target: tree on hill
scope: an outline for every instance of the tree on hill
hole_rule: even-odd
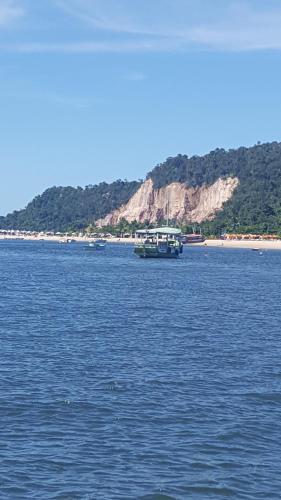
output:
[[[53,187],[48,189],[41,195],[37,196],[29,203],[25,209],[13,212],[5,217],[0,217],[0,227],[3,229],[14,229],[44,231],[58,231],[81,230],[98,219],[127,202],[136,191],[140,185],[137,181],[129,182],[119,180],[110,184],[104,182],[98,185],[92,186],[86,186],[85,189],[69,187]]]
[[[210,234],[219,234],[222,230],[235,231],[238,224],[240,231],[263,232],[272,232],[281,231],[281,143],[274,143],[258,144],[250,148],[243,147],[226,151],[222,149],[216,149],[203,157],[195,156],[189,158],[186,154],[168,158],[165,162],[156,166],[146,177],[152,179],[155,189],[160,188],[174,182],[185,183],[189,186],[195,186],[210,185],[220,178],[235,177],[239,178],[239,184],[230,200],[224,204],[223,208],[217,215],[214,221],[207,221],[201,226]],[[103,183],[96,185],[89,185],[84,188],[62,187],[53,187],[48,189],[29,203],[25,209],[13,212],[5,217],[0,217],[0,225],[1,229],[51,230],[55,231],[82,230],[96,221],[127,202],[141,185],[141,181],[130,182],[119,180],[111,184]],[[124,231],[127,224],[123,221]]]

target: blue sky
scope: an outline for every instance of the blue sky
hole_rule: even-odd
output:
[[[0,174],[0,214],[24,207],[36,194],[53,185],[84,185],[121,178],[136,179],[144,177],[153,166],[178,153],[202,154],[218,147],[228,148],[281,139],[281,2],[277,0],[128,0],[0,0]]]

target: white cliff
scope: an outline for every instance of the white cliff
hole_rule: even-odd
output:
[[[101,226],[110,225],[115,225],[123,218],[130,222],[136,220],[140,222],[148,221],[154,223],[162,219],[168,218],[175,220],[200,223],[206,220],[211,220],[215,217],[216,213],[222,209],[224,203],[232,197],[233,193],[239,182],[237,177],[229,177],[224,179],[220,178],[213,184],[209,186],[205,185],[198,187],[189,187],[185,184],[177,182],[172,183],[159,189],[154,189],[152,179],[146,180],[128,202],[99,221],[98,222]]]

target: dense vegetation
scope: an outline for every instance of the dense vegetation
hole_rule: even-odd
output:
[[[29,203],[25,209],[13,212],[5,217],[0,217],[0,227],[3,229],[16,229],[38,231],[63,231],[80,230],[92,223],[97,219],[103,217],[109,212],[117,208],[124,203],[126,203],[139,187],[140,182],[129,182],[119,180],[111,184],[103,183],[98,185],[88,186],[83,189],[80,187],[75,188],[71,187],[53,187],[48,189],[41,195],[37,196]]]
[[[192,186],[199,186],[203,184],[211,184],[221,177],[235,176],[239,178],[239,185],[230,201],[225,204],[223,209],[214,221],[205,223],[202,226],[206,234],[217,234],[225,230],[237,232],[274,232],[281,231],[281,143],[273,142],[248,148],[242,147],[236,150],[217,149],[206,156],[190,158],[180,155],[174,158],[168,158],[166,162],[157,166],[147,175],[153,179],[154,186],[158,188],[176,181],[182,182]]]
[[[199,186],[203,184],[212,184],[220,177],[235,176],[239,178],[239,185],[230,201],[225,204],[223,209],[217,216],[215,220],[201,225],[203,232],[216,235],[225,231],[238,232],[266,233],[281,232],[281,143],[274,142],[265,144],[259,144],[250,148],[242,147],[236,150],[217,149],[202,157],[196,156],[189,158],[185,155],[169,158],[162,164],[156,166],[147,176],[153,179],[155,189],[176,181],[183,182],[190,186]],[[52,187],[29,203],[25,209],[14,212],[6,217],[0,217],[0,227],[4,229],[49,230],[59,231],[78,230],[85,228],[129,200],[139,187],[141,182],[129,182],[119,180],[111,184],[103,183],[93,186],[88,186],[84,189],[69,187]],[[138,223],[129,224],[125,221],[121,221],[117,230],[130,232],[135,229]],[[191,230],[186,220],[185,231]]]

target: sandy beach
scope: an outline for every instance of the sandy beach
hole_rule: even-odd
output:
[[[208,239],[203,243],[199,245],[203,246],[213,247],[234,248],[238,248],[266,250],[281,250],[281,240],[270,241],[266,240],[226,240],[212,239]]]
[[[264,240],[231,240],[211,239],[207,239],[202,243],[195,243],[184,245],[188,247],[192,246],[217,247],[222,248],[239,248],[263,250],[281,250],[281,239],[272,241]],[[5,240],[9,241],[13,240],[36,241],[45,241],[61,243],[66,242],[67,238],[63,237],[47,235],[34,236],[26,235],[22,236],[10,235],[0,235],[0,240]],[[133,238],[118,238],[112,237],[110,238],[104,238],[108,243],[117,244],[115,243],[126,244],[134,244],[138,241],[141,242],[141,240],[137,240]],[[74,236],[70,238],[73,242],[86,243],[93,241],[93,238],[77,236],[77,237]]]

